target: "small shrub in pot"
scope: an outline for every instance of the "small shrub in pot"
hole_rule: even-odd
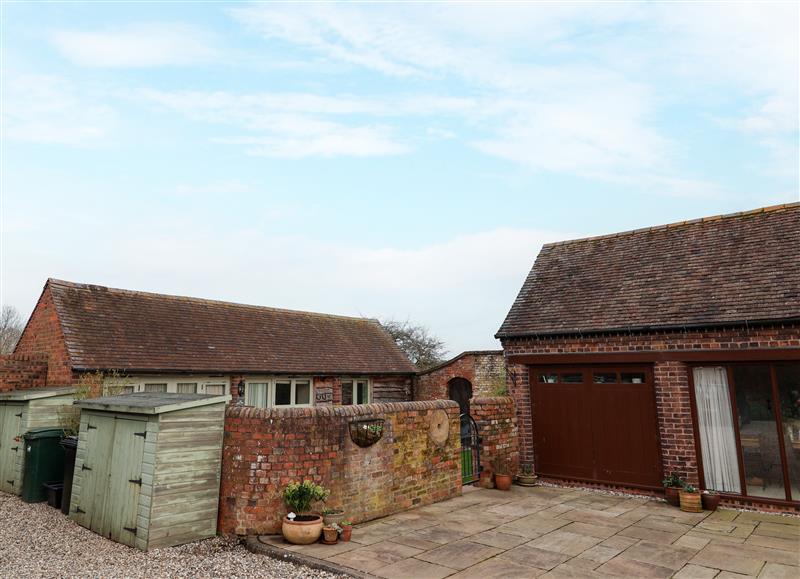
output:
[[[706,490],[702,492],[701,501],[703,509],[711,511],[716,511],[720,503],[721,497],[718,493],[712,490]]]
[[[345,514],[342,509],[332,508],[326,508],[322,510],[323,522],[326,527],[334,525],[340,525],[342,520],[345,518]]]
[[[663,479],[662,483],[665,488],[665,497],[668,504],[677,507],[680,505],[680,500],[679,495],[680,491],[684,486],[684,482],[677,473],[672,472],[669,476]]]
[[[348,520],[341,521],[341,528],[342,530],[340,535],[340,539],[344,542],[348,542],[351,540],[352,530],[352,522]]]
[[[507,460],[497,459],[494,464],[494,475],[495,485],[497,489],[506,491],[510,489],[513,480],[510,467]]]
[[[520,472],[517,475],[517,484],[524,486],[534,486],[538,477],[534,473],[532,464],[527,463],[522,465]]]
[[[284,500],[292,511],[284,519],[282,523],[282,530],[284,538],[289,542],[295,544],[310,544],[316,542],[322,533],[323,521],[321,515],[309,514],[313,504],[324,500],[329,496],[329,491],[307,479],[301,483],[294,482],[289,484],[284,490],[283,495]]]
[[[687,512],[702,512],[701,493],[696,488],[689,484],[688,484],[679,492],[680,500],[680,510]]]

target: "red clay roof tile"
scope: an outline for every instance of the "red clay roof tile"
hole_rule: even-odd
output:
[[[116,289],[50,279],[46,285],[52,293],[74,369],[111,369],[149,371],[252,373],[358,374],[413,373],[417,370],[376,320],[313,313]]]
[[[543,247],[516,300],[497,334],[499,338],[516,336],[689,327],[762,321],[800,319],[800,202],[728,215],[712,217],[598,237],[547,244]]]

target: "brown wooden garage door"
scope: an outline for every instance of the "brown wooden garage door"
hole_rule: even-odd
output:
[[[531,368],[530,375],[532,393],[534,446],[537,470],[540,475],[637,486],[658,487],[662,478],[655,399],[651,369],[647,367],[581,367]]]

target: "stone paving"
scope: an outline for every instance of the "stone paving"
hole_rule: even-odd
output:
[[[509,492],[468,487],[462,496],[430,506],[418,508],[355,527],[352,542],[328,545],[293,546],[284,544],[281,537],[259,537],[260,542],[334,563],[370,576],[395,579],[547,577],[619,577],[732,578],[737,577],[800,578],[800,518],[724,509],[715,512],[685,513],[658,500],[614,496],[580,489],[514,486]]]

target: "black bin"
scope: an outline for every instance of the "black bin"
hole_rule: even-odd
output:
[[[47,502],[49,506],[58,509],[62,508],[62,503],[64,484],[60,481],[51,481],[53,482],[44,483],[43,485],[47,492]]]
[[[60,443],[64,450],[63,493],[61,503],[61,512],[65,515],[69,515],[73,482],[74,469],[78,439],[77,437],[64,437]]]

